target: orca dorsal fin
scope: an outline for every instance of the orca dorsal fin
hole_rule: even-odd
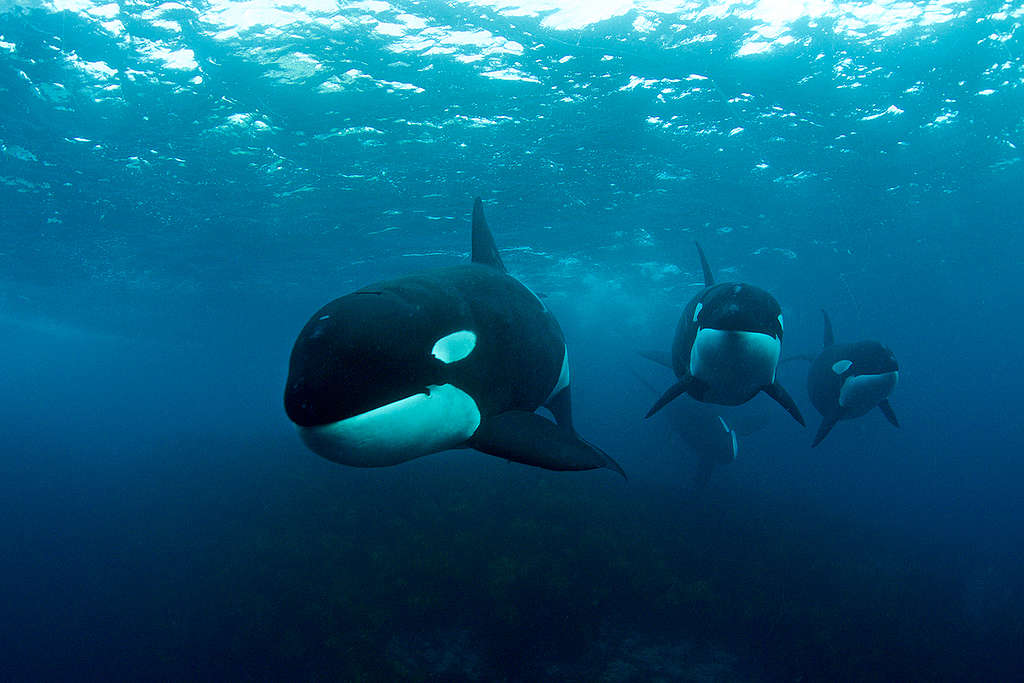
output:
[[[492,234],[485,219],[481,198],[477,197],[474,201],[472,217],[472,255],[471,259],[473,263],[490,266],[502,272],[507,272],[501,259]]]
[[[824,321],[824,347],[827,348],[835,344],[833,330],[830,318],[827,312],[823,308],[822,310]]]
[[[699,255],[704,277],[705,287],[709,287],[715,284],[713,275],[701,245],[695,241],[695,244]]]

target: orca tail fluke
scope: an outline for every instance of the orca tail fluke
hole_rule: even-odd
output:
[[[800,411],[795,402],[789,394],[778,382],[762,387],[764,392],[778,403],[802,426],[806,426],[805,422]]]
[[[891,424],[896,427],[900,428],[899,422],[887,398],[885,399],[879,403],[879,408]]]
[[[694,379],[691,375],[686,375],[676,383],[666,390],[651,408],[645,416],[645,418],[649,418],[660,410],[666,405],[680,395],[687,392],[693,384]]]

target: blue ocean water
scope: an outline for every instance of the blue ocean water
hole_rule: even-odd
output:
[[[0,637],[3,680],[429,680],[778,681],[1015,680],[1024,669],[1024,519],[1020,373],[1024,115],[1021,8],[1012,2],[564,2],[517,0],[355,2],[0,0]],[[304,449],[281,402],[290,346],[307,318],[325,302],[372,281],[469,260],[469,209],[479,194],[508,270],[540,294],[564,327],[572,359],[577,429],[623,464],[628,482],[607,471],[559,474],[461,450],[372,471],[334,465]],[[696,460],[664,416],[642,417],[671,374],[635,354],[639,348],[668,348],[682,308],[702,283],[693,241],[700,239],[718,276],[765,286],[783,305],[786,353],[816,353],[822,341],[821,308],[829,309],[838,340],[879,339],[896,352],[902,376],[891,401],[903,427],[894,430],[878,411],[841,424],[811,451],[818,416],[807,399],[805,364],[784,364],[779,374],[810,422],[803,430],[771,401],[754,400],[770,422],[741,441],[738,461],[718,470],[702,498],[687,491]]]

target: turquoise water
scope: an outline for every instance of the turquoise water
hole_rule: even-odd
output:
[[[1002,2],[308,2],[0,2],[0,445],[0,611],[5,648],[4,679],[690,680],[1009,680],[1024,667],[1020,393],[1024,110],[1020,7]],[[577,428],[624,466],[628,483],[609,472],[552,473],[466,451],[436,455],[385,470],[357,470],[327,463],[303,448],[280,406],[290,347],[307,318],[327,301],[376,280],[469,260],[469,209],[479,194],[508,270],[538,293],[562,323],[572,357]],[[839,341],[876,338],[895,350],[902,376],[891,401],[903,427],[895,431],[878,412],[838,425],[819,448],[808,448],[819,418],[807,398],[803,364],[785,364],[779,375],[809,420],[803,430],[770,401],[753,401],[769,423],[741,440],[738,461],[718,470],[702,500],[687,492],[696,458],[665,416],[642,417],[671,376],[634,351],[669,347],[680,312],[702,281],[693,241],[700,239],[719,278],[754,282],[776,295],[786,320],[785,353],[815,353],[821,344],[821,308],[830,311]]]

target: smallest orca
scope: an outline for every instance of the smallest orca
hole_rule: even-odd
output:
[[[735,462],[738,452],[737,434],[744,433],[739,429],[734,429],[726,418],[726,410],[693,400],[677,400],[667,406],[664,412],[668,413],[671,426],[697,458],[691,491],[699,496],[707,488],[713,472],[719,466]],[[671,361],[663,354],[653,351],[642,351],[640,355],[669,367]],[[645,379],[633,369],[634,376],[656,396],[659,392]]]
[[[813,404],[823,418],[812,445],[817,446],[828,434],[838,421],[860,417],[877,406],[894,427],[901,426],[887,398],[898,384],[899,366],[892,351],[877,341],[868,340],[836,345],[830,318],[824,309],[824,348],[814,360],[808,374],[808,391]]]

